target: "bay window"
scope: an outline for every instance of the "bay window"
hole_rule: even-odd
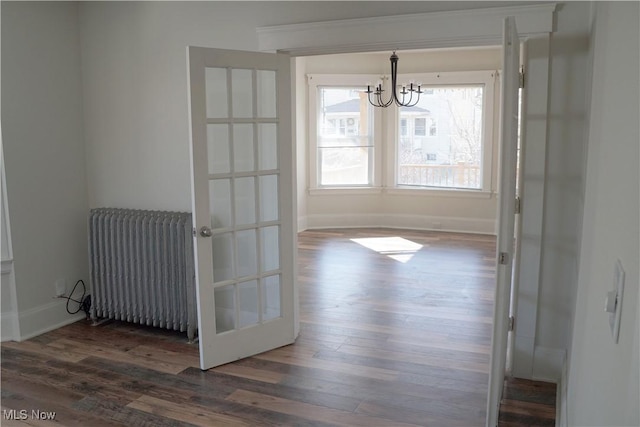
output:
[[[391,191],[422,190],[436,190],[457,191],[460,196],[471,192],[492,193],[494,146],[493,141],[494,129],[495,71],[470,72],[424,73],[398,76],[398,81],[421,81],[424,92],[416,106],[379,108],[370,106],[364,91],[368,81],[376,81],[381,76],[349,75],[309,75],[309,112],[311,189],[361,187]]]

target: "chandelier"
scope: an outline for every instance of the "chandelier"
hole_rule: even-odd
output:
[[[389,99],[385,101],[383,95],[382,82],[378,82],[373,88],[368,83],[366,92],[368,96],[369,103],[375,107],[388,107],[394,103],[400,107],[414,107],[418,102],[422,91],[420,82],[416,83],[410,81],[408,87],[405,83],[398,87],[397,80],[398,57],[394,50],[390,58],[391,66],[391,95]]]

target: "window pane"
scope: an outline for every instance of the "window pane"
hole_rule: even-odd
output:
[[[252,224],[256,222],[255,188],[255,180],[252,176],[234,179],[235,209],[235,221],[236,225],[241,225]]]
[[[231,204],[231,188],[229,179],[218,179],[209,181],[211,226],[211,228],[221,228],[232,226]]]
[[[262,281],[262,317],[264,321],[276,318],[281,316],[280,305],[281,296],[280,287],[280,276],[278,275],[265,277]]]
[[[421,97],[417,106],[400,108],[399,114],[398,147],[398,184],[403,185],[475,189],[482,189],[482,178],[481,174],[483,146],[482,133],[484,85],[475,86],[438,86],[426,89],[430,95]]]
[[[237,258],[238,261],[237,266],[237,276],[240,277],[254,275],[257,273],[257,249],[256,232],[255,228],[250,230],[238,231],[236,234]]]
[[[276,117],[276,72],[267,70],[258,70],[257,73],[258,117]]]
[[[206,99],[207,118],[224,118],[228,117],[228,105],[227,82],[227,70],[224,68],[206,68],[205,73]]]
[[[239,118],[253,117],[253,89],[252,70],[244,69],[232,69],[232,95],[233,117]]]
[[[277,148],[277,124],[273,123],[268,123],[264,124],[258,124],[258,143],[259,165],[259,169],[261,170],[278,169],[278,161],[277,156],[278,152]]]
[[[370,183],[369,163],[369,159],[372,154],[373,149],[368,147],[356,148],[319,148],[320,175],[319,179],[320,185],[326,186],[335,185],[365,185]]]
[[[238,285],[239,301],[239,327],[242,328],[242,327],[258,323],[258,284],[257,280],[247,281]]]
[[[234,150],[234,171],[237,172],[253,171],[255,169],[254,162],[254,142],[253,125],[249,124],[235,124],[233,127],[233,134],[234,142],[233,146]]]
[[[219,282],[233,278],[233,265],[234,261],[233,257],[234,253],[233,246],[233,237],[231,233],[223,233],[225,234],[215,235],[212,238],[213,264],[213,274],[214,282]]]
[[[426,123],[426,119],[424,118],[415,118],[415,125],[414,130],[415,130],[414,134],[417,136],[425,136],[426,134],[426,128],[425,130]]]
[[[259,177],[260,207],[260,221],[272,221],[278,219],[278,202],[279,198],[278,193],[278,175],[265,175]]]
[[[208,168],[209,173],[225,173],[230,171],[229,148],[229,129],[227,124],[211,124],[207,126],[207,136]]]
[[[216,333],[218,334],[235,329],[235,308],[236,304],[235,299],[235,285],[228,285],[223,287],[217,288],[214,291],[215,316],[216,320]]]
[[[371,184],[372,176],[369,165],[370,159],[373,154],[373,119],[372,108],[368,102],[364,88],[356,87],[345,88],[319,87],[318,92],[319,103],[318,124],[318,161],[319,181],[320,185],[366,185]]]
[[[262,254],[262,271],[264,272],[278,269],[280,267],[279,258],[279,226],[273,226],[271,227],[267,227],[260,229],[261,234]]]

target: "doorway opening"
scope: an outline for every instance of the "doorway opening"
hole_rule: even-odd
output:
[[[392,108],[373,112],[367,119],[356,115],[366,103],[339,99],[327,103],[326,89],[349,89],[347,94],[358,101],[355,89],[372,77],[388,74],[388,52],[329,55],[296,58],[296,119],[298,199],[299,259],[301,339],[304,347],[316,338],[321,358],[403,369],[412,363],[410,371],[400,374],[416,378],[427,373],[421,380],[447,386],[431,389],[437,395],[474,401],[476,419],[485,418],[495,278],[495,243],[497,204],[499,73],[502,63],[502,47],[485,47],[400,51],[400,73],[441,77],[424,95],[427,103],[411,116]],[[461,164],[453,154],[463,134],[475,133],[485,138],[477,156],[483,173],[474,188],[447,188],[427,182],[422,185],[403,185],[400,175],[402,152],[400,141],[411,135],[413,160],[420,156],[422,169],[443,169]],[[445,113],[456,112],[449,102],[439,116],[433,88],[453,91],[459,87],[473,87],[473,73],[482,73],[492,84],[483,84],[480,104],[484,113],[478,130],[457,111],[451,120],[458,130],[445,121]],[[363,161],[356,156],[355,168],[364,166],[365,172],[355,176],[359,181],[333,186],[340,178],[324,180],[323,170],[331,169],[327,153],[345,147],[336,140],[353,142],[368,157]],[[367,145],[357,139],[358,123],[371,120],[380,122],[368,127],[379,134]],[[323,145],[318,134],[332,123],[330,143]],[[454,141],[446,152],[440,148],[444,140]],[[350,133],[349,118],[354,126]]]

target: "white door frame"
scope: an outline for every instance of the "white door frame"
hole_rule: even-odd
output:
[[[518,125],[518,101],[520,57],[520,46],[514,18],[506,18],[504,24],[503,57],[503,66],[501,92],[500,154],[497,253],[496,283],[494,303],[492,346],[486,426],[497,426],[500,402],[502,395],[507,358],[508,325],[510,310],[511,289],[515,262],[520,260],[514,259],[514,240],[515,214],[517,145]]]
[[[542,5],[505,7],[367,18],[265,27],[257,29],[260,51],[276,51],[289,53],[292,57],[329,54],[391,50],[502,45],[503,18],[514,15],[521,41],[531,38],[548,47],[549,35],[554,31],[553,18],[556,7],[555,3]],[[531,255],[534,263],[528,263],[533,270],[539,270],[543,220],[536,210],[544,208],[542,202],[526,204],[537,208],[529,217],[523,214],[523,227],[537,242],[531,241],[526,256]],[[528,70],[531,80],[536,82],[535,92],[542,96],[528,98],[527,109],[541,113],[545,118],[547,113],[548,68],[536,67],[535,75]],[[545,153],[547,140],[546,131],[538,126],[530,126],[525,137],[539,142],[537,151]],[[534,342],[536,309],[535,305],[525,310],[526,318],[519,312],[518,324],[533,325],[533,336],[528,329],[529,341]],[[544,156],[528,156],[527,172],[545,174]],[[506,319],[494,316],[494,327],[500,330],[504,328]],[[538,273],[528,279],[535,288],[536,295],[539,288]],[[519,375],[530,378],[531,370],[524,369]],[[533,344],[525,358],[531,361],[533,357]],[[548,51],[542,62],[548,62]],[[546,126],[546,119],[539,123]],[[530,253],[535,246],[537,253]],[[520,271],[521,278],[527,271]]]

